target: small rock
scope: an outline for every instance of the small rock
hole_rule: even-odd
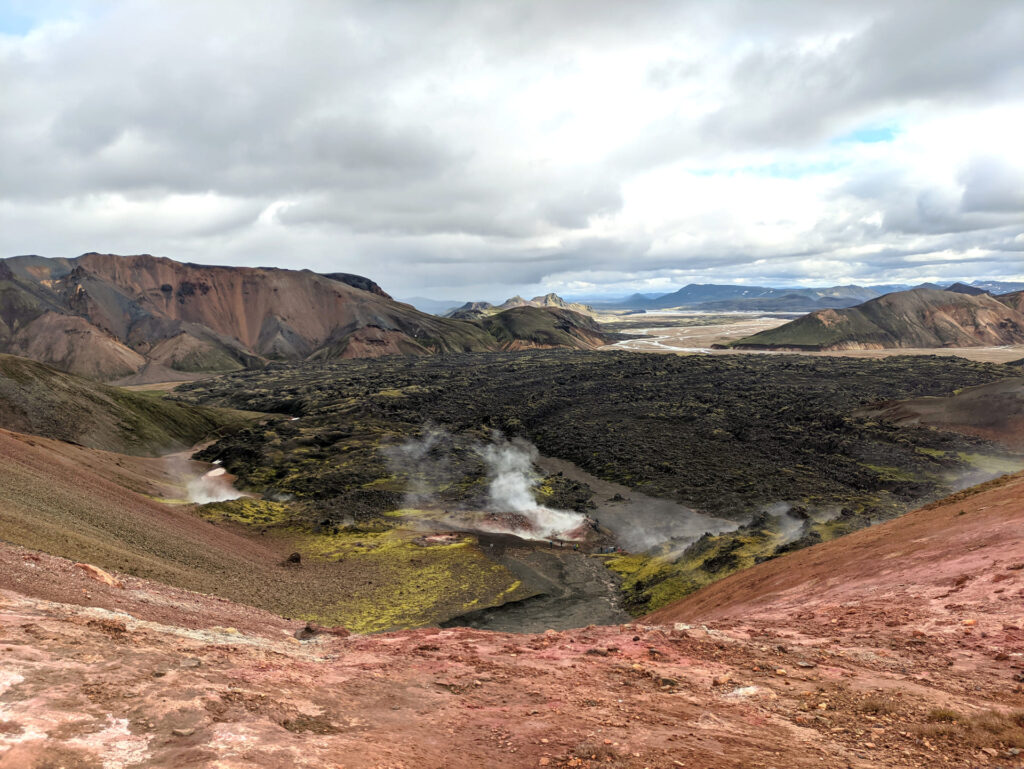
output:
[[[178,737],[186,737],[190,736],[195,733],[195,728],[177,728],[172,730],[172,735]]]
[[[543,757],[539,759],[539,765],[542,766],[548,766],[550,763],[550,759],[547,757]]]
[[[89,577],[97,581],[116,588],[123,588],[123,584],[107,572],[93,565],[84,563],[75,563],[74,567],[84,570]]]
[[[712,682],[713,686],[721,686],[726,684],[732,679],[732,675],[729,671],[720,675],[714,677]]]
[[[808,669],[817,667],[817,663],[802,660],[795,663],[799,667]]]
[[[185,658],[180,664],[180,668],[196,668],[200,667],[202,663],[199,659],[195,658]]]
[[[285,559],[285,563],[290,564],[301,564],[301,554],[297,552],[293,552]]]
[[[780,668],[775,670],[775,674],[778,676],[785,676],[788,672],[784,669]]]

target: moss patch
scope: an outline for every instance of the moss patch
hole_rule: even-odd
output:
[[[478,549],[475,537],[465,536],[455,544],[423,546],[416,543],[419,533],[398,528],[383,532],[346,532],[335,535],[296,534],[294,540],[302,557],[328,561],[345,561],[350,571],[360,575],[361,584],[353,585],[353,598],[324,606],[315,616],[302,617],[328,624],[338,624],[361,633],[425,626],[474,610],[528,597],[529,593],[510,571],[486,558]]]
[[[292,512],[286,504],[248,497],[243,497],[233,500],[210,503],[198,507],[198,512],[204,519],[216,522],[228,521],[254,527],[278,526],[286,523],[292,518]]]
[[[913,481],[918,479],[911,473],[894,466],[884,466],[865,464],[866,467],[877,475],[881,479],[889,481]]]

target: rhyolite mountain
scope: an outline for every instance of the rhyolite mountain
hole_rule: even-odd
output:
[[[485,301],[468,302],[446,313],[446,317],[470,320],[476,320],[512,309],[523,307],[545,308],[566,310],[583,315],[591,315],[595,312],[591,306],[580,303],[568,302],[554,292],[528,300],[517,295],[508,299],[500,305],[494,305]]]
[[[215,266],[181,263],[163,257],[88,253],[73,259],[21,256],[0,260],[0,351],[37,360],[69,372],[105,381],[157,381],[194,378],[198,372],[223,372],[264,365],[269,362],[493,350],[505,345],[478,324],[430,315],[395,301],[370,279],[345,273],[317,274],[307,270]]]
[[[1024,319],[1020,293],[994,297],[986,293],[974,294],[945,290],[916,289],[884,295],[852,308],[823,310],[811,313],[784,325],[729,343],[729,347],[743,349],[790,349],[813,350],[964,347],[1024,344]]]
[[[600,324],[589,317],[567,309],[556,307],[538,307],[527,305],[510,309],[484,318],[479,321],[483,328],[499,342],[501,349],[514,350],[564,347],[578,349],[592,349],[622,338],[618,335],[604,332]]]

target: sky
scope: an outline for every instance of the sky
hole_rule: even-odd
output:
[[[798,286],[989,278],[1024,281],[1024,3],[1017,0],[838,0],[806,2],[751,0],[443,0],[139,1],[0,0],[0,255],[74,256],[86,252],[149,253],[192,262],[352,272],[370,276],[395,296],[498,301],[516,293],[599,297],[672,290],[689,282]]]

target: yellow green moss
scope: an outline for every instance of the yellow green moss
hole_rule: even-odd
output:
[[[200,516],[207,520],[219,522],[228,521],[254,527],[278,526],[287,523],[291,516],[291,511],[286,504],[248,497],[242,497],[237,499],[201,505],[198,509]]]
[[[328,535],[297,534],[294,541],[305,558],[356,563],[358,573],[368,576],[367,583],[350,599],[322,607],[314,616],[302,617],[329,624],[338,624],[360,633],[425,626],[470,611],[528,597],[529,593],[507,568],[491,562],[477,549],[475,537],[465,536],[454,544],[423,546],[416,544],[417,532],[393,529],[386,532]]]
[[[745,533],[729,533],[702,540],[700,545],[687,550],[681,555],[667,551],[663,553],[629,554],[609,558],[605,564],[622,578],[622,586],[629,608],[638,614],[654,611],[732,573],[753,566],[759,559],[773,554],[779,542],[779,533],[769,528]]]
[[[864,466],[868,468],[882,479],[889,481],[913,481],[918,479],[914,475],[897,467],[866,464]]]

